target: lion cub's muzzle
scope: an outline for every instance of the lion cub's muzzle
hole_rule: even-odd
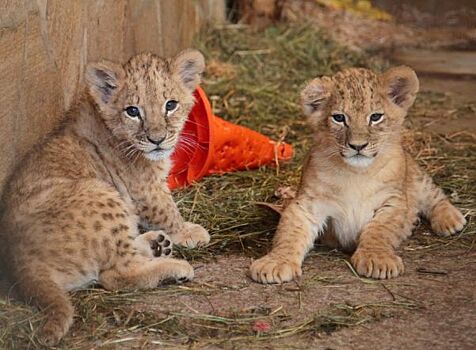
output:
[[[365,167],[371,164],[377,154],[372,147],[369,147],[369,142],[361,142],[359,143],[355,142],[353,143],[347,143],[345,150],[341,153],[346,163],[352,166],[361,167]]]

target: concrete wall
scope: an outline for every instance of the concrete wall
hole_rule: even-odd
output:
[[[205,21],[224,22],[224,0],[0,0],[0,195],[6,178],[12,169],[23,156],[38,140],[55,126],[82,87],[84,67],[87,62],[103,58],[115,61],[124,61],[136,52],[149,51],[162,55],[173,55],[179,50],[189,45],[193,36]]]

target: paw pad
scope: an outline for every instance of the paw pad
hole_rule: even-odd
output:
[[[156,239],[150,242],[150,246],[152,250],[155,257],[167,257],[171,256],[173,251],[171,242],[163,233],[159,233]]]

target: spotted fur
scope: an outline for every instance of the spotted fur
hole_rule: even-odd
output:
[[[418,80],[414,71],[407,67],[396,67],[380,75],[365,69],[348,69],[329,77],[318,78],[310,82],[301,93],[302,105],[314,130],[314,142],[304,165],[300,188],[295,199],[283,212],[270,253],[252,264],[251,277],[260,283],[279,283],[289,281],[301,275],[301,265],[305,255],[318,237],[354,252],[350,260],[357,272],[363,276],[382,279],[396,277],[404,271],[402,259],[394,252],[402,240],[410,236],[417,215],[421,214],[430,220],[434,232],[443,235],[453,234],[462,229],[466,222],[462,214],[451,204],[443,193],[402,148],[401,136],[402,124],[409,108],[413,104],[418,88]]]
[[[57,343],[66,333],[73,321],[73,308],[66,292],[98,282],[106,289],[154,288],[167,278],[182,282],[193,278],[193,270],[188,262],[171,258],[171,242],[190,247],[209,242],[209,234],[200,226],[183,220],[169,192],[166,181],[170,165],[169,156],[178,140],[181,129],[194,102],[192,93],[199,82],[204,66],[203,56],[198,51],[188,50],[171,59],[163,59],[150,54],[140,54],[123,65],[106,62],[91,64],[87,67],[86,78],[87,92],[70,111],[63,125],[25,158],[13,173],[4,193],[3,200],[6,209],[2,219],[1,241],[5,251],[4,262],[19,294],[45,310],[47,318],[41,333],[42,341],[49,345]],[[141,118],[131,118],[125,111],[130,105],[140,109]],[[178,104],[173,111],[166,110],[165,105],[168,100],[177,100]],[[139,224],[151,230],[141,236],[138,231]],[[151,141],[163,140],[158,144]]]

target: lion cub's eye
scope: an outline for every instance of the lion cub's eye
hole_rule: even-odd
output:
[[[175,110],[177,108],[178,102],[174,100],[168,100],[165,104],[165,110],[169,112]]]
[[[340,124],[344,124],[346,119],[345,116],[346,115],[340,114],[333,114],[332,116],[332,120],[336,123]]]
[[[370,117],[370,123],[373,124],[379,123],[383,118],[383,113],[372,113]]]
[[[139,108],[138,108],[134,106],[129,106],[124,109],[124,110],[127,116],[133,118],[140,118],[140,112]]]

